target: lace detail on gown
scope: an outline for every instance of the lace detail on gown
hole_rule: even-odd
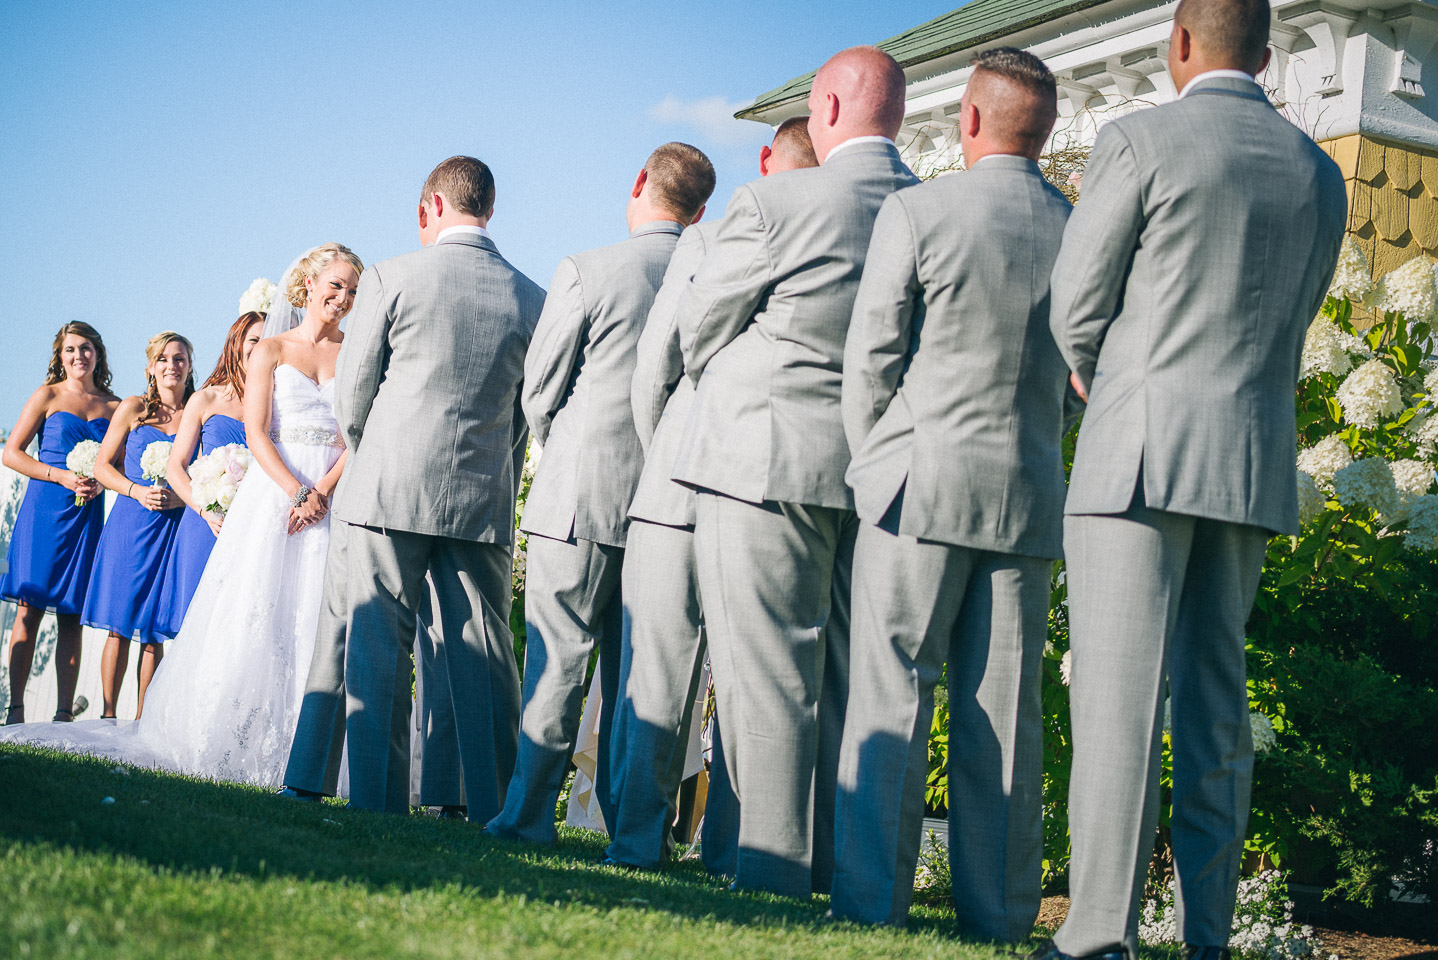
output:
[[[286,532],[289,501],[282,490],[256,463],[242,481],[178,635],[165,645],[165,655],[147,692],[144,718],[131,724],[93,721],[0,728],[0,741],[32,743],[221,780],[277,786],[283,776],[314,646],[329,537],[329,517],[292,536]],[[333,412],[333,380],[318,384],[288,364],[275,370],[271,428],[282,438],[276,445],[282,459],[300,482],[313,488],[343,452],[343,446],[313,442],[315,437],[338,435]]]

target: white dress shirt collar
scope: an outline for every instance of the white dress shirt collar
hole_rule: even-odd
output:
[[[447,237],[454,236],[459,239],[463,237],[491,239],[489,233],[485,227],[474,225],[457,225],[446,228],[439,233],[435,240],[436,244],[443,242]]]
[[[1255,77],[1243,71],[1232,69],[1220,69],[1202,72],[1190,80],[1179,94],[1179,100],[1189,94],[1197,83],[1212,79],[1240,79],[1255,83]]]
[[[1011,158],[1033,162],[1031,158],[1015,154],[997,153],[988,154],[976,161],[973,166],[976,166],[986,160],[1001,157]]]
[[[825,158],[824,162],[828,162],[840,151],[852,146],[868,143],[880,143],[895,146],[894,141],[886,137],[875,135],[869,135],[850,138],[833,147]]]

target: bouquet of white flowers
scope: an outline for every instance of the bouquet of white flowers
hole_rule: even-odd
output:
[[[93,478],[94,472],[101,446],[99,442],[94,440],[81,440],[66,456],[66,467],[78,476],[84,478]],[[85,504],[85,500],[77,494],[74,503],[78,506]]]
[[[171,441],[154,441],[147,446],[141,455],[141,470],[143,478],[150,481],[152,486],[159,487],[167,487],[166,476],[167,466],[173,445]]]
[[[276,284],[265,278],[261,277],[254,280],[239,300],[239,311],[240,315],[250,312],[267,313],[272,305],[274,296],[277,289]]]
[[[196,461],[191,467],[189,473],[192,486],[192,499],[199,509],[224,516],[232,504],[239,483],[247,471],[252,461],[252,455],[246,446],[237,443],[218,447]]]

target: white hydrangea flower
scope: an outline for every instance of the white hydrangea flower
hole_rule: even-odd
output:
[[[1337,299],[1347,299],[1356,303],[1365,299],[1374,290],[1374,283],[1371,277],[1367,261],[1355,240],[1350,236],[1345,236],[1332,280],[1327,294]]]
[[[1344,506],[1350,508],[1361,506],[1366,507],[1380,515],[1392,513],[1399,505],[1399,497],[1392,470],[1385,459],[1373,457],[1355,461],[1337,472],[1333,478],[1333,488],[1336,499]]]
[[[1366,340],[1353,334],[1340,330],[1337,334],[1337,341],[1340,347],[1350,355],[1357,355],[1367,358],[1372,358],[1373,352]]]
[[[1420,460],[1406,459],[1391,463],[1390,467],[1393,474],[1395,486],[1399,493],[1411,497],[1421,496],[1426,493],[1434,481],[1434,468],[1432,464]]]
[[[1321,373],[1326,373],[1338,376],[1348,373],[1352,368],[1352,362],[1347,351],[1339,341],[1339,328],[1325,317],[1319,316],[1312,321],[1306,335],[1302,355],[1300,379],[1305,379]]]
[[[1327,494],[1319,487],[1312,476],[1305,472],[1297,470],[1298,504],[1300,523],[1305,526],[1325,511],[1328,498]]]
[[[253,280],[250,286],[240,298],[238,307],[240,315],[250,312],[267,313],[272,305],[275,293],[277,289],[276,284],[265,278],[261,277]]]
[[[1438,369],[1428,371],[1424,381],[1424,390],[1429,398],[1438,398]]]
[[[1426,321],[1433,315],[1438,298],[1433,267],[1425,256],[1420,255],[1385,276],[1379,281],[1374,296],[1374,306],[1377,311],[1402,313],[1409,321]]]
[[[1401,392],[1392,369],[1377,358],[1365,362],[1346,377],[1335,394],[1342,408],[1345,422],[1366,429],[1375,428],[1382,417],[1395,415],[1402,412],[1403,406]]]
[[[1405,431],[1414,442],[1431,453],[1438,444],[1438,412],[1437,413],[1419,414],[1409,421]]]
[[[1253,745],[1255,753],[1265,753],[1277,746],[1277,740],[1274,726],[1272,720],[1260,711],[1250,711],[1250,723]]]
[[[1331,492],[1334,475],[1353,461],[1352,454],[1349,448],[1338,434],[1329,434],[1312,447],[1301,450],[1297,457],[1297,466],[1300,471],[1309,475],[1320,489]]]
[[[1408,505],[1405,514],[1407,529],[1403,534],[1405,547],[1416,552],[1431,552],[1438,549],[1438,495],[1429,494],[1417,498]]]
[[[1072,675],[1072,649],[1065,651],[1060,661],[1059,671],[1062,683],[1066,686],[1071,685]]]

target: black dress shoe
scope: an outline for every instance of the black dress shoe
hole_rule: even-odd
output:
[[[467,807],[463,805],[441,805],[441,806],[425,808],[426,814],[437,819],[467,821]]]
[[[303,802],[316,802],[320,801],[323,795],[316,792],[285,786],[280,789],[275,795],[282,798]]]
[[[1079,957],[1067,954],[1059,950],[1052,940],[1046,940],[1037,948],[1028,954],[1026,960],[1127,960],[1126,952],[1122,948],[1085,955]]]
[[[1198,947],[1184,943],[1181,952],[1182,960],[1231,960],[1231,954],[1229,948],[1212,946],[1206,947]]]

